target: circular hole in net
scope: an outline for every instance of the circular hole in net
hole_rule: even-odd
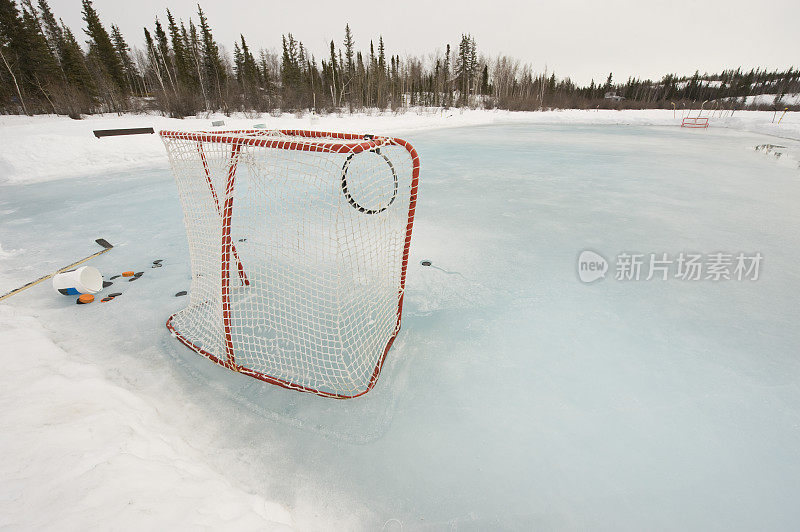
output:
[[[386,210],[396,200],[398,189],[398,177],[395,169],[388,157],[377,151],[367,151],[348,155],[342,168],[341,191],[351,207],[362,213],[371,215],[380,213]]]

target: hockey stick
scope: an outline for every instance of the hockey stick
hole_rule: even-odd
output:
[[[104,253],[113,248],[113,245],[104,239],[100,238],[95,240],[95,242],[104,248],[104,249],[66,266],[52,273],[39,278],[0,296],[0,301],[5,299],[41,282],[51,278],[57,274],[61,273],[85,262]]]

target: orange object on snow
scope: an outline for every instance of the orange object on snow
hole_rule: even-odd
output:
[[[124,277],[129,277],[133,276],[135,272],[133,271],[125,271],[124,273],[123,271],[121,275]]]
[[[81,295],[80,295],[77,301],[78,304],[86,304],[90,303],[94,301],[94,296],[91,294],[83,294]]]

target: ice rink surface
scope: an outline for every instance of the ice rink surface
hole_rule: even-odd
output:
[[[25,185],[7,184],[0,189],[0,258],[5,289],[92,252],[93,238],[104,237],[117,247],[92,262],[107,278],[126,269],[146,272],[137,282],[118,281],[104,292],[125,292],[113,302],[76,307],[72,298],[55,296],[46,282],[0,307],[0,332],[24,339],[30,326],[54,343],[52,355],[13,359],[3,408],[5,423],[21,436],[3,435],[2,450],[19,458],[3,464],[5,525],[44,525],[58,518],[76,528],[126,519],[121,528],[155,522],[217,527],[292,526],[302,529],[437,530],[593,529],[610,530],[791,530],[800,518],[800,333],[796,300],[800,285],[800,170],[752,149],[775,138],[723,129],[545,124],[473,127],[413,133],[407,137],[420,153],[422,169],[402,327],[375,389],[358,400],[338,401],[285,390],[216,367],[170,338],[163,322],[187,301],[173,295],[189,286],[188,251],[175,184],[166,163],[146,169]],[[759,280],[615,280],[613,260],[620,254],[761,253]],[[612,262],[606,278],[586,285],[577,278],[577,255],[589,248]]]

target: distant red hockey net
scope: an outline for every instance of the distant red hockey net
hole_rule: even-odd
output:
[[[686,117],[682,119],[681,127],[688,128],[709,128],[708,117]]]
[[[189,305],[169,318],[166,326],[186,346],[222,366],[283,387],[338,398],[358,397],[374,387],[386,356],[400,328],[406,274],[419,178],[419,159],[416,150],[405,140],[385,137],[289,130],[247,130],[197,133],[161,131],[178,186],[188,239],[192,274]]]

